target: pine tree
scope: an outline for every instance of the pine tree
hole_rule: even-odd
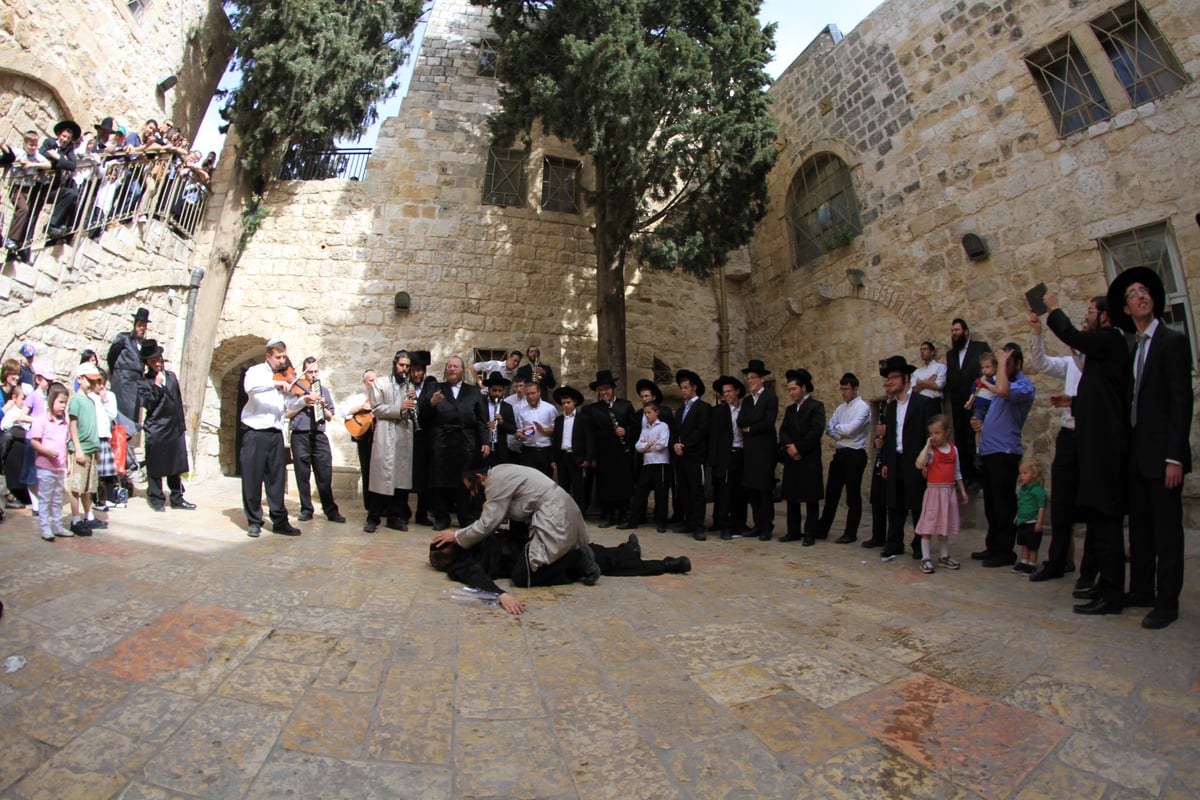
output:
[[[571,142],[580,154],[591,157],[595,182],[583,192],[593,214],[597,281],[598,364],[624,376],[626,365],[625,310],[625,270],[630,257],[651,268],[684,270],[702,277],[724,264],[730,251],[747,243],[767,207],[766,178],[776,159],[776,126],[769,112],[767,64],[774,46],[774,24],[764,27],[756,20],[760,0],[472,0],[473,4],[492,8],[492,27],[500,38],[500,107],[488,120],[495,145],[502,148],[530,135],[535,127]]]

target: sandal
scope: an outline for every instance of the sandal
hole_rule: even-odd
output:
[[[932,561],[928,559],[921,560],[921,568],[922,572],[926,574],[932,574],[935,570],[934,565]]]

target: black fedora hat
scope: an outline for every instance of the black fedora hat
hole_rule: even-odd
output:
[[[574,400],[576,406],[580,406],[584,403],[584,398],[581,392],[573,387],[568,385],[564,385],[554,390],[553,395],[553,399],[556,404],[561,405],[563,398],[568,397]]]
[[[746,390],[746,386],[740,380],[733,376],[724,375],[717,378],[712,385],[713,391],[718,394],[722,394],[724,386],[729,385],[733,386],[739,397],[744,397]]]
[[[410,360],[412,365],[422,366],[427,367],[431,365],[431,353],[427,350],[412,350],[410,353]]]
[[[795,381],[797,385],[805,387],[807,392],[813,392],[812,376],[806,369],[797,369],[787,370],[785,376],[787,381]]]
[[[665,398],[659,386],[653,380],[642,378],[636,384],[635,389],[637,394],[640,395],[642,391],[647,390],[653,394],[655,403],[662,403]]]
[[[63,130],[69,130],[73,136],[73,141],[78,141],[82,135],[82,131],[79,125],[74,121],[69,119],[60,121],[54,126],[53,131],[56,136],[60,135]]]
[[[150,321],[148,308],[139,307],[135,313],[133,320],[135,323],[140,322],[144,322],[149,323]]]
[[[155,357],[163,354],[164,350],[155,339],[147,339],[142,344],[140,348],[140,357],[143,362]]]
[[[93,126],[96,131],[110,134],[114,132],[115,128],[115,124],[112,116],[104,118],[98,123]]]
[[[880,376],[886,378],[891,372],[900,372],[906,375],[910,375],[917,370],[915,366],[909,364],[903,355],[893,355],[886,359],[879,362],[880,367],[879,372]]]
[[[510,385],[511,381],[503,376],[499,371],[493,371],[483,382],[484,386],[489,387],[495,385],[507,386]]]
[[[609,385],[615,388],[617,384],[617,380],[610,369],[605,369],[597,372],[595,380],[589,384],[589,389],[594,390],[603,385]]]
[[[771,371],[767,370],[762,360],[758,359],[751,359],[748,366],[740,371],[744,375],[754,373],[764,377],[772,374]]]
[[[697,372],[687,369],[679,369],[675,375],[675,382],[677,384],[686,379],[696,390],[696,397],[704,396],[705,386]]]
[[[1161,317],[1165,309],[1165,289],[1158,273],[1149,267],[1139,266],[1124,271],[1117,276],[1110,285],[1107,293],[1108,317],[1114,325],[1127,333],[1135,333],[1135,328],[1132,318],[1125,310],[1127,304],[1125,294],[1133,283],[1141,283],[1149,290],[1154,306],[1154,317]]]

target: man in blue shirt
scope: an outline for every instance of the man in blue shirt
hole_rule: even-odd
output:
[[[985,513],[988,524],[984,550],[972,553],[972,558],[982,561],[984,567],[995,568],[1015,564],[1017,481],[1020,462],[1023,455],[1021,432],[1036,395],[1036,389],[1023,372],[1023,352],[1018,344],[1010,342],[995,353],[998,363],[996,379],[996,395],[983,422],[974,417],[971,423],[974,430],[981,431],[979,450],[983,463]]]

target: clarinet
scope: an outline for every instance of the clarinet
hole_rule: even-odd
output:
[[[399,390],[414,402],[414,407],[410,409],[401,410],[400,417],[403,420],[411,420],[414,425],[414,431],[420,431],[420,426],[415,405],[417,398],[416,392],[414,391],[412,382],[406,376],[398,385]]]
[[[627,454],[630,452],[628,442],[618,431],[621,426],[613,411],[611,405],[607,409],[615,434],[622,445],[622,449],[623,453]]]

